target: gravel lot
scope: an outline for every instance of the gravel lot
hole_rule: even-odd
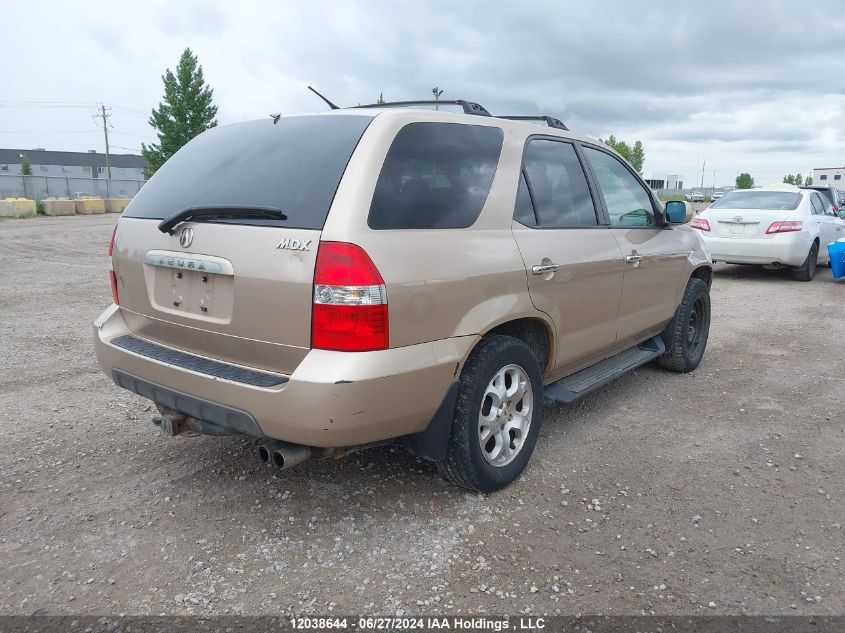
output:
[[[253,441],[236,438],[166,439],[151,423],[150,403],[116,387],[97,368],[91,342],[91,322],[109,301],[105,254],[115,215],[0,221],[0,614],[365,613],[844,614],[843,522],[845,518],[845,360],[845,284],[833,282],[827,267],[809,285],[792,281],[788,273],[719,265],[713,287],[713,326],[705,360],[693,375],[675,375],[648,365],[570,407],[547,407],[538,449],[522,480],[501,493],[479,497],[445,485],[431,465],[394,448],[375,449],[340,460],[312,462],[280,479],[256,461]]]

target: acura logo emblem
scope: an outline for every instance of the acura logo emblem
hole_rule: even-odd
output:
[[[193,238],[194,233],[192,228],[188,227],[183,229],[180,235],[179,239],[180,245],[184,248],[188,248],[192,244]]]

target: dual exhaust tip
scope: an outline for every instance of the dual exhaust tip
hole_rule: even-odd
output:
[[[312,448],[307,446],[292,444],[278,441],[268,443],[258,446],[258,455],[261,462],[266,465],[277,469],[281,471],[287,470],[307,461],[312,458]]]

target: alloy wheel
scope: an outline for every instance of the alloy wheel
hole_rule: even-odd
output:
[[[511,364],[500,369],[489,382],[483,397],[479,414],[478,437],[482,453],[487,462],[496,467],[506,466],[516,458],[525,443],[530,428],[533,411],[533,395],[531,382],[527,373],[520,366]]]

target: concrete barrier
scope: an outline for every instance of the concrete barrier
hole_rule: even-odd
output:
[[[76,211],[75,201],[66,199],[46,199],[42,201],[44,208],[44,213],[48,216],[56,216],[73,215]]]
[[[106,212],[111,213],[122,213],[125,208],[132,200],[128,198],[109,198],[105,200]]]
[[[36,201],[23,198],[6,198],[0,202],[0,217],[31,217],[36,215]]]
[[[93,198],[89,199],[79,199],[74,201],[75,205],[76,213],[87,215],[90,214],[102,214],[106,212],[105,204],[105,200],[101,198]]]

